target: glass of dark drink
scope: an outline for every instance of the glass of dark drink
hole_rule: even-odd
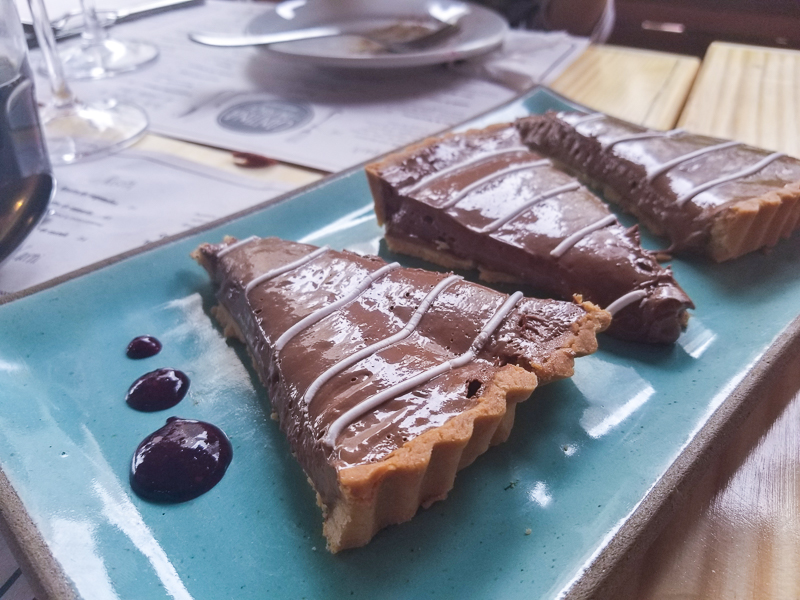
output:
[[[40,124],[33,83],[29,66],[24,35],[13,0],[0,0],[0,262],[16,248],[44,214],[54,187],[49,160]]]
[[[0,179],[0,184],[38,173],[49,172],[50,166],[41,131],[32,78],[27,58],[25,42],[16,14],[14,3],[5,1],[0,3],[0,108]]]

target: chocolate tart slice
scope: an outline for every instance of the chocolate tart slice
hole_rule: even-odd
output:
[[[385,225],[385,240],[392,251],[410,254],[450,268],[478,269],[483,280],[531,284],[544,294],[568,300],[576,293],[615,315],[609,332],[619,338],[653,343],[672,343],[679,337],[693,303],[674,280],[671,270],[660,265],[653,254],[641,247],[637,229],[624,229],[606,205],[569,174],[553,166],[550,160],[526,147],[513,124],[505,124],[429,139],[366,167],[379,223]]]
[[[400,267],[377,258],[269,238],[227,239],[221,244],[200,246],[193,255],[216,283],[219,305],[212,311],[227,335],[244,341],[293,452],[313,485],[324,514],[324,532],[331,552],[366,544],[380,528],[410,519],[420,507],[444,498],[452,487],[456,471],[474,461],[489,446],[506,440],[513,424],[515,405],[528,397],[538,383],[571,376],[574,358],[596,350],[596,332],[608,326],[609,314],[588,303],[572,303],[525,298],[519,293],[509,296],[450,275]]]
[[[800,227],[800,161],[791,157],[735,142],[689,133],[679,129],[668,131],[651,130],[599,113],[552,112],[522,119],[517,123],[524,142],[551,156],[578,173],[592,185],[603,189],[605,196],[636,216],[652,231],[669,239],[675,252],[686,251],[703,254],[720,263],[758,249],[772,247],[782,238],[787,238]]]

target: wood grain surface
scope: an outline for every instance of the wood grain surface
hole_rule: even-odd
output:
[[[653,567],[644,573],[636,597],[640,600],[791,600],[800,598],[800,571],[797,567],[800,554],[800,400],[799,392],[729,480],[719,482],[719,488],[710,502],[699,504],[690,500],[683,520],[665,533],[649,551],[647,556]]]
[[[700,66],[700,60],[695,57],[611,46],[592,46],[551,85],[553,89],[574,100],[599,111],[643,125],[659,129],[669,129],[675,126]]]
[[[685,129],[698,133],[735,140],[800,157],[800,51],[758,47],[716,42],[710,46],[678,124]]]

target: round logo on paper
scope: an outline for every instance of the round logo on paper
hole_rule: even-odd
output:
[[[237,103],[224,110],[217,118],[219,125],[227,129],[244,133],[279,133],[299,127],[310,121],[313,116],[313,109],[308,105],[299,103],[277,100],[264,100],[254,99]]]

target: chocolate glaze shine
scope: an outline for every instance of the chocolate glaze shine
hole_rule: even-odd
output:
[[[421,145],[414,157],[393,169],[392,177],[400,187],[414,184],[421,179],[466,158],[471,158],[482,153],[490,156],[498,150],[518,147],[522,145],[516,132],[506,129],[496,128],[496,134],[490,139],[477,143],[473,140],[466,137],[455,138],[452,143],[445,146],[434,147]]]
[[[485,176],[516,164],[530,163],[544,157],[534,152],[505,153],[485,158],[477,169],[472,162],[466,169],[451,171],[421,187],[414,185],[438,169],[443,169],[496,148],[515,148],[523,141],[513,126],[505,125],[440,139],[410,152],[408,158],[380,164],[372,180],[373,194],[383,199],[375,208],[386,227],[387,238],[405,240],[432,253],[444,253],[475,263],[487,272],[506,273],[559,298],[570,298],[574,293],[605,307],[632,290],[648,290],[648,297],[619,311],[609,332],[625,339],[671,343],[678,338],[685,320],[685,311],[694,305],[675,282],[669,269],[663,268],[639,243],[638,231],[626,231],[618,222],[587,235],[560,258],[549,254],[570,234],[610,215],[608,207],[582,187],[537,202],[495,230],[483,234],[479,231],[552,189],[576,183],[573,177],[551,166],[539,166],[488,181],[485,186],[478,186],[451,207],[442,209],[453,196]]]
[[[668,237],[674,250],[707,251],[715,221],[723,211],[741,201],[756,198],[800,181],[800,162],[790,157],[781,157],[754,174],[721,184],[702,192],[685,202],[678,202],[681,195],[721,176],[735,173],[753,165],[772,153],[765,150],[741,144],[709,152],[681,163],[646,183],[647,175],[668,161],[698,150],[721,144],[724,140],[682,132],[668,136],[620,142],[606,151],[602,144],[619,137],[651,131],[639,126],[606,116],[589,122],[580,122],[581,115],[577,113],[549,113],[520,120],[518,126],[526,143],[542,149],[591,179],[613,190],[615,198],[623,208],[635,215],[654,233]]]
[[[354,301],[295,336],[275,358],[271,346],[286,329],[324,304],[336,300],[386,263],[377,258],[331,251],[250,291],[248,303],[242,288],[257,275],[310,253],[314,247],[268,238],[242,246],[217,259],[218,246],[201,246],[201,252],[219,286],[218,298],[237,322],[269,393],[273,407],[297,457],[326,503],[339,493],[335,470],[379,460],[411,438],[435,427],[475,404],[476,397],[464,382],[477,381],[481,387],[503,363],[544,364],[552,351],[561,347],[573,321],[586,311],[578,305],[526,299],[520,302],[472,363],[453,370],[389,401],[352,423],[340,436],[333,450],[320,442],[331,423],[343,413],[378,392],[466,351],[480,330],[506,298],[504,294],[465,282],[456,282],[440,293],[408,338],[383,349],[338,374],[325,384],[306,407],[301,397],[321,372],[353,353],[400,331],[425,297],[446,275],[413,269],[396,269],[378,280]],[[548,325],[533,327],[544,319]]]

